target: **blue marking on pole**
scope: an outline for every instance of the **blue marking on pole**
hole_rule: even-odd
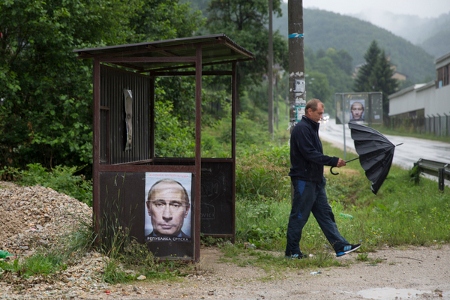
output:
[[[302,33],[293,33],[288,35],[289,39],[296,38],[303,38],[304,36],[304,34]]]

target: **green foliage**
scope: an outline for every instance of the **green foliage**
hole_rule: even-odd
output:
[[[418,185],[420,182],[420,170],[419,166],[415,166],[410,170],[409,174],[411,179],[414,183],[414,184]]]
[[[236,235],[241,243],[247,242],[253,244],[258,249],[272,250],[281,251],[285,241],[287,225],[287,216],[285,213],[289,211],[289,201],[278,202],[270,199],[259,199],[255,197],[251,198],[239,198],[236,207],[236,214],[238,217],[236,221]]]
[[[385,245],[395,246],[404,245],[429,245],[439,243],[448,243],[450,239],[448,235],[450,228],[450,195],[447,189],[443,193],[438,190],[436,182],[422,177],[420,187],[410,180],[409,171],[393,166],[380,191],[375,196],[370,190],[370,183],[365,176],[361,167],[356,163],[340,169],[337,176],[331,175],[326,167],[327,189],[328,199],[333,209],[337,224],[341,232],[349,241],[363,243],[362,251],[370,251]],[[288,150],[283,146],[277,150],[271,149],[262,151],[258,154],[251,153],[237,162],[236,230],[237,244],[234,251],[245,254],[247,250],[238,247],[248,242],[259,249],[283,252],[286,244],[285,237],[291,201],[291,188],[289,179],[285,180],[288,170]],[[312,215],[304,229],[301,244],[302,250],[315,256],[311,263],[317,265],[321,256],[327,265],[332,258],[332,249]],[[328,143],[324,143],[324,153],[335,156],[342,156],[342,150],[331,147]],[[260,165],[265,165],[268,173],[276,173],[273,178],[261,170]]]
[[[129,42],[139,42],[151,40],[162,40],[186,37],[191,36],[195,32],[204,24],[204,20],[201,15],[201,11],[191,9],[189,3],[182,4],[177,1],[148,0],[144,2],[143,6],[131,19],[131,28],[135,28],[135,34],[129,38]]]
[[[49,187],[59,192],[75,198],[91,206],[92,206],[92,185],[91,181],[86,180],[83,175],[74,175],[80,171],[80,169],[76,167],[57,166],[49,173],[41,164],[29,164],[27,170],[23,170],[20,174],[19,183],[26,186],[40,185],[45,187]]]
[[[90,62],[80,62],[73,53],[73,49],[88,46],[123,42],[132,31],[128,27],[128,19],[139,9],[141,0],[85,1],[19,1],[3,1],[0,5],[0,30],[3,36],[0,40],[0,68],[6,76],[0,76],[0,97],[4,99],[4,104],[0,109],[0,130],[3,134],[0,140],[0,165],[24,168],[27,163],[39,163],[51,169],[56,165],[83,165],[92,161],[92,121],[91,102],[92,96]]]
[[[105,270],[103,276],[103,281],[113,284],[134,281],[140,274],[154,280],[172,279],[180,276],[184,276],[190,272],[190,266],[180,261],[161,261],[150,252],[145,244],[141,244],[131,239],[125,234],[117,232],[119,236],[114,236],[112,246],[113,250],[109,248],[105,265]]]
[[[374,40],[371,44],[364,56],[365,62],[359,69],[355,82],[354,91],[366,92],[375,91],[375,79],[376,81],[375,73],[375,69],[380,59],[381,50],[380,50],[376,41]]]
[[[244,91],[251,92],[252,86],[260,86],[263,75],[267,74],[268,66],[267,60],[268,54],[268,5],[266,0],[253,0],[245,1],[233,0],[229,1],[211,0],[207,10],[207,17],[206,30],[210,33],[224,32],[235,42],[254,54],[255,60],[251,62],[244,62],[239,64],[238,73],[238,110],[240,111],[246,104],[240,103],[250,99],[243,97]],[[274,64],[278,64],[288,69],[288,52],[286,39],[277,32],[274,32],[273,43],[274,54],[273,58]],[[281,15],[280,5],[282,1],[277,0],[273,1],[273,14]],[[242,109],[248,112],[249,110]]]
[[[325,103],[326,112],[333,116],[335,111],[334,94],[343,91],[351,91],[353,83],[352,72],[352,59],[348,52],[344,50],[340,50],[338,51],[333,48],[330,48],[325,51],[323,50],[319,50],[315,53],[310,47],[305,47],[305,57],[306,83],[307,99],[317,98]]]
[[[280,147],[273,147],[263,151],[259,148],[250,148],[245,154],[243,153],[237,158],[236,179],[236,192],[238,196],[244,198],[255,197],[258,201],[265,200],[276,202],[289,197],[289,188],[290,180],[288,176],[289,164],[289,148],[287,145]]]
[[[201,234],[201,245],[204,246],[208,247],[213,246],[218,246],[222,245],[225,241],[225,240],[226,239],[213,237],[208,235],[208,236]]]
[[[18,180],[21,176],[21,171],[17,168],[4,166],[3,169],[0,169],[0,180],[7,181],[14,181]]]
[[[62,267],[61,264],[62,263],[60,255],[50,255],[36,254],[27,259],[18,271],[19,275],[26,277],[38,274],[47,275],[54,272]]]
[[[170,0],[156,1],[129,0],[95,1],[78,0],[74,1],[19,1],[3,1],[0,5],[0,31],[2,35],[0,42],[0,97],[4,103],[0,107],[0,168],[5,166],[23,169],[30,163],[38,163],[47,168],[53,168],[58,165],[81,166],[92,163],[92,70],[91,61],[79,61],[72,50],[76,49],[154,40],[191,36],[202,23],[201,12],[189,10],[189,5]],[[190,98],[185,97],[176,103],[184,103],[188,108],[192,102],[184,100],[193,98],[191,93]],[[179,111],[179,115],[190,116],[189,111]],[[179,90],[189,92],[192,86],[185,90],[183,85]],[[82,171],[89,176],[90,167]]]
[[[329,84],[327,74],[315,71],[312,71],[307,73],[306,81],[307,97],[309,99],[315,98],[320,99],[323,101],[328,111],[333,111],[334,105],[334,98],[332,97],[331,90]],[[329,63],[331,63],[331,60],[327,59]]]
[[[155,118],[156,122],[155,141],[155,155],[159,157],[195,157],[195,140],[194,131],[192,125],[188,127],[186,122],[180,121],[173,113],[173,103],[160,101],[155,104]]]

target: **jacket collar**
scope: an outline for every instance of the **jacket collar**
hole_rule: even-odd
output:
[[[305,115],[303,115],[302,118],[302,122],[305,121],[309,124],[316,130],[318,130],[320,125],[320,123],[316,122],[309,118]]]

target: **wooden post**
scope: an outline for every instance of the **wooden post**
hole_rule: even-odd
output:
[[[303,11],[302,0],[288,0],[288,28],[289,36],[288,34],[289,42],[289,87],[290,121],[290,126],[291,126],[300,121],[305,112],[306,100],[306,96],[304,66],[304,54]]]

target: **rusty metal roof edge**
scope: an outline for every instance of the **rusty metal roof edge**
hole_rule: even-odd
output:
[[[215,39],[222,40],[227,46],[231,48],[245,57],[249,59],[254,59],[253,53],[252,53],[236,43],[227,36],[222,33],[220,34],[216,34],[201,36],[196,36],[184,38],[179,38],[167,40],[163,40],[157,41],[128,44],[109,46],[93,48],[76,49],[72,51],[77,53],[84,58],[92,58],[96,55],[92,53],[88,54],[89,52],[93,52],[107,50],[121,49],[123,50],[128,48],[139,47],[144,47],[154,45],[172,44],[175,42],[180,42],[180,44],[191,42],[198,39],[200,43],[202,40]]]

